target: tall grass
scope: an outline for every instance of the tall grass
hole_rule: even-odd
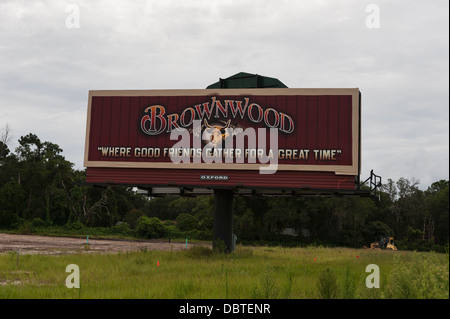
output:
[[[449,298],[449,264],[441,263],[440,258],[436,253],[431,253],[426,255],[414,253],[416,255],[409,256],[408,260],[402,260],[399,258],[395,258],[394,263],[395,266],[387,284],[386,294],[388,298],[414,299]]]
[[[13,252],[0,254],[0,298],[147,298],[217,298],[291,298],[295,299],[332,298],[448,298],[448,255],[429,253],[370,251],[354,249],[313,247],[299,248],[259,247],[255,248],[239,247],[235,253],[229,254],[216,253],[207,248],[197,247],[183,251],[146,251],[112,254],[101,254],[83,253],[54,256],[40,255],[21,255],[17,264],[17,254]],[[380,267],[381,287],[369,289],[365,285],[365,269],[368,264],[376,264]],[[80,270],[80,289],[65,287],[65,280],[68,275],[65,271],[67,264],[77,264]]]

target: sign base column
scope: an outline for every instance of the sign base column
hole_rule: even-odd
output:
[[[232,252],[233,248],[233,202],[234,192],[230,190],[214,189],[214,217],[213,240],[213,249],[224,249],[224,252],[228,253]]]

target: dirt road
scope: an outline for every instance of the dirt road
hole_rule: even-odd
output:
[[[0,233],[0,253],[11,251],[18,252],[21,254],[58,254],[83,253],[113,253],[130,251],[155,250],[159,250],[174,251],[186,249],[186,243],[151,240],[145,241],[113,240],[95,239],[79,238],[57,237],[51,237],[35,235],[29,235],[7,234]],[[188,244],[189,249],[192,244]]]

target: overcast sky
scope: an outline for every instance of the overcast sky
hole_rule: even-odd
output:
[[[9,147],[13,152],[21,136],[34,132],[41,140],[58,144],[63,150],[63,155],[79,169],[83,169],[83,163],[88,91],[102,89],[203,89],[208,85],[242,71],[277,78],[291,88],[360,88],[362,96],[362,178],[367,178],[371,169],[384,179],[417,178],[424,189],[437,180],[449,178],[449,0],[414,1],[376,0],[259,1],[253,0],[156,1],[94,0],[0,0],[0,129],[9,124],[14,138]]]

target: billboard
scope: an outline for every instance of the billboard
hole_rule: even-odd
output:
[[[169,187],[190,189],[223,187],[251,190],[276,189],[280,190],[317,189],[354,189],[360,172],[360,93],[358,88],[313,89],[271,88],[267,89],[146,90],[128,90],[90,91],[89,95],[84,164],[87,168],[87,183],[100,184],[123,184],[148,188]]]

